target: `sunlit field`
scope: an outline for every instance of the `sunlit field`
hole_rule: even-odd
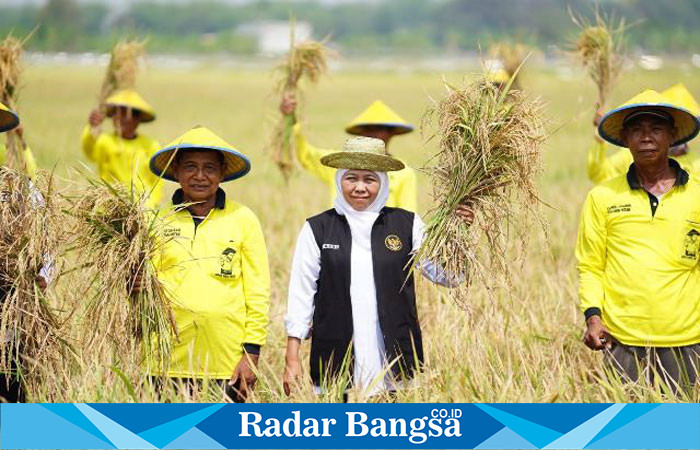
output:
[[[534,228],[530,233],[524,263],[513,261],[513,289],[487,293],[479,282],[473,286],[466,311],[455,305],[447,289],[435,287],[423,279],[418,281],[418,307],[426,355],[426,367],[413,386],[397,394],[397,402],[570,402],[700,400],[698,388],[688,398],[669,396],[660,389],[626,386],[607,380],[602,373],[602,356],[589,351],[582,343],[583,317],[577,305],[574,245],[580,207],[591,184],[585,174],[586,153],[593,140],[594,87],[581,70],[565,71],[546,68],[525,68],[522,81],[523,89],[546,102],[552,135],[544,147],[545,171],[539,183],[549,225],[548,236]],[[251,402],[336,401],[338,393],[316,398],[308,388],[287,399],[281,386],[286,339],[283,322],[289,273],[295,241],[304,219],[329,207],[326,185],[301,171],[286,184],[264,149],[277,115],[277,98],[271,94],[273,79],[268,71],[242,71],[221,67],[167,70],[151,66],[139,77],[138,88],[157,110],[158,120],[139,129],[166,144],[195,125],[205,125],[252,158],[252,172],[244,178],[224,185],[228,196],[250,207],[262,222],[269,252],[272,281],[270,320],[267,345],[262,350],[259,382]],[[104,68],[29,67],[24,74],[19,104],[26,137],[42,168],[56,171],[61,187],[77,172],[70,170],[86,161],[80,150],[80,133],[96,100]],[[376,98],[380,98],[410,122],[419,124],[430,99],[443,95],[443,77],[454,84],[470,78],[476,69],[457,73],[363,73],[360,69],[337,72],[307,92],[303,114],[305,134],[319,147],[340,148],[345,138],[344,125]],[[94,355],[75,341],[74,345],[83,361],[60,391],[49,387],[34,393],[33,401],[220,401],[215,393],[187,396],[173,390],[158,398],[150,387],[109,367],[115,363],[110,355]],[[613,104],[621,103],[643,88],[664,89],[681,80],[696,96],[700,95],[700,69],[680,66],[653,72],[629,70],[615,88]],[[393,139],[389,150],[419,169],[435,150],[428,129]],[[429,178],[419,175],[419,214],[426,215],[431,205]],[[60,279],[55,291],[66,296],[72,274]],[[79,315],[71,319],[67,327],[78,326]],[[700,151],[700,144],[691,143],[692,151]],[[81,261],[74,253],[70,260]]]

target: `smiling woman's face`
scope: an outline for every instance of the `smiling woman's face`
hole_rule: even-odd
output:
[[[223,178],[224,169],[218,152],[214,151],[186,151],[177,160],[173,162],[173,174],[180,184],[184,194],[185,199],[189,202],[198,202],[210,200],[215,198],[218,187]]]
[[[377,174],[373,171],[361,170],[348,170],[343,176],[341,182],[342,193],[344,198],[350,205],[354,209],[358,211],[364,211],[373,203],[377,196],[380,188],[380,180]]]

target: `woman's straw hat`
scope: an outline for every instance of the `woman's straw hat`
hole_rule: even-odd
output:
[[[251,165],[248,158],[207,128],[198,125],[173,141],[166,147],[154,154],[150,161],[150,170],[157,175],[167,180],[176,181],[172,172],[172,162],[176,151],[189,149],[204,150],[214,150],[224,154],[225,164],[224,176],[222,182],[230,181],[244,176],[250,171]]]
[[[131,89],[125,89],[115,93],[106,99],[105,103],[107,116],[113,116],[117,107],[124,107],[139,111],[141,115],[140,120],[141,123],[154,121],[156,116],[153,107],[149,104],[135,91]]]
[[[379,139],[367,137],[354,137],[347,140],[344,145],[343,151],[335,152],[321,158],[321,163],[326,166],[341,169],[367,170],[383,172],[403,170],[405,167],[404,163],[399,160],[388,155],[385,150],[385,145],[383,141]]]
[[[684,108],[674,104],[671,100],[654,90],[647,90],[632,98],[621,106],[607,113],[601,120],[598,127],[598,132],[603,139],[618,146],[624,147],[621,134],[625,120],[632,115],[639,113],[656,114],[663,117],[670,117],[678,131],[677,140],[670,145],[675,146],[686,142],[694,138],[700,130],[700,124],[696,116]]]
[[[8,131],[16,127],[19,123],[19,119],[17,115],[3,104],[0,102],[0,132]]]
[[[376,100],[365,110],[346,126],[346,132],[355,135],[363,135],[363,128],[368,127],[375,127],[379,126],[392,128],[394,135],[404,134],[413,131],[414,127],[408,123],[390,108],[380,100]]]

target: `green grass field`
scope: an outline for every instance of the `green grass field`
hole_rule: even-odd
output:
[[[656,401],[672,398],[650,388],[621,386],[615,382],[598,381],[602,358],[582,345],[583,318],[577,306],[574,248],[579,210],[590,184],[585,173],[586,153],[592,142],[595,88],[578,68],[571,77],[559,77],[553,69],[533,69],[523,74],[523,88],[545,100],[553,134],[544,148],[545,173],[540,181],[542,199],[554,208],[545,210],[551,230],[547,239],[537,230],[529,234],[524,265],[513,264],[515,284],[511,292],[497,292],[490,297],[479,284],[473,287],[467,312],[454,305],[449,290],[434,287],[424,280],[418,282],[419,315],[424,335],[427,365],[416,386],[399,393],[398,401],[427,402],[521,402]],[[287,185],[264,151],[276,115],[277,98],[270,94],[273,82],[269,72],[241,72],[231,69],[201,67],[194,70],[165,70],[151,66],[139,79],[138,88],[158,111],[157,121],[140,129],[165,144],[198,123],[207,126],[252,158],[252,174],[225,186],[228,195],[249,206],[260,218],[266,235],[272,273],[272,291],[268,345],[262,350],[261,379],[253,401],[286,401],[281,386],[286,338],[283,325],[289,270],[296,236],[306,218],[328,207],[326,186],[309,175],[300,172]],[[27,139],[43,168],[55,168],[60,177],[68,177],[83,158],[78,140],[90,110],[95,105],[102,68],[30,67],[25,72],[19,105]],[[419,124],[430,96],[439,97],[443,94],[442,76],[455,84],[471,73],[365,73],[350,71],[336,74],[307,92],[304,128],[312,143],[322,147],[340,147],[345,138],[343,126],[375,98],[381,98],[412,123]],[[75,401],[130,401],[127,386],[99,360],[91,360],[60,394],[38,393],[36,399]],[[620,103],[647,86],[661,90],[680,80],[696,95],[700,95],[700,69],[671,68],[656,72],[629,71],[616,87],[613,102]],[[436,149],[417,132],[394,139],[391,151],[419,168]],[[426,214],[431,204],[429,180],[422,174],[419,179],[419,213]],[[300,401],[322,401],[306,391],[293,398]],[[152,391],[137,391],[134,400],[153,400]],[[700,400],[697,389],[690,398]]]

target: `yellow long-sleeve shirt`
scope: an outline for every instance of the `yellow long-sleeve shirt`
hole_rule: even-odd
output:
[[[176,206],[182,203],[182,191],[178,190],[173,197],[173,201],[161,215],[164,221],[161,231],[164,243],[154,262],[160,280],[171,298],[174,316],[178,328],[179,338],[172,353],[168,376],[225,379],[230,378],[243,353],[243,344],[265,345],[268,316],[270,284],[267,252],[262,230],[258,219],[250,209],[225,197],[223,190],[219,190],[215,206],[204,220],[197,226],[188,210]]]
[[[627,345],[669,347],[700,343],[700,182],[672,160],[671,165],[679,169],[678,183],[659,200],[650,196],[639,184],[633,170],[593,188],[588,195],[582,211],[576,249],[579,277],[579,294],[582,311],[594,312],[598,308],[604,323],[616,339]],[[653,203],[658,204],[653,214]]]
[[[26,171],[27,175],[32,179],[34,179],[36,174],[37,166],[36,161],[32,152],[30,148],[28,147],[22,152],[22,156]],[[5,145],[0,144],[0,166],[5,165],[6,161],[6,154],[7,150]]]
[[[297,157],[301,165],[307,170],[328,184],[329,189],[330,205],[332,205],[336,195],[335,178],[336,169],[325,166],[320,162],[322,157],[333,152],[333,150],[326,150],[318,148],[310,144],[302,133],[300,124],[296,124],[294,128],[297,150]],[[417,208],[417,189],[416,174],[414,170],[407,165],[403,170],[387,172],[389,180],[389,194],[386,206],[401,208],[415,212]]]
[[[128,188],[132,187],[139,194],[146,192],[150,193],[149,200],[152,205],[157,205],[161,200],[164,182],[151,172],[148,166],[151,156],[160,149],[157,141],[147,136],[139,134],[135,139],[124,139],[113,133],[104,133],[94,136],[89,125],[83,130],[81,141],[83,152],[89,160],[97,164],[99,174],[102,179],[109,182],[117,182]]]
[[[607,155],[607,144],[603,141],[599,139],[595,139],[594,145],[589,150],[587,160],[587,173],[590,180],[595,184],[599,184],[618,176],[626,174],[633,161],[630,151],[624,148],[619,148],[610,156]],[[691,173],[700,173],[696,170],[700,169],[700,154],[696,152],[689,152],[682,155],[673,157],[679,164]]]

